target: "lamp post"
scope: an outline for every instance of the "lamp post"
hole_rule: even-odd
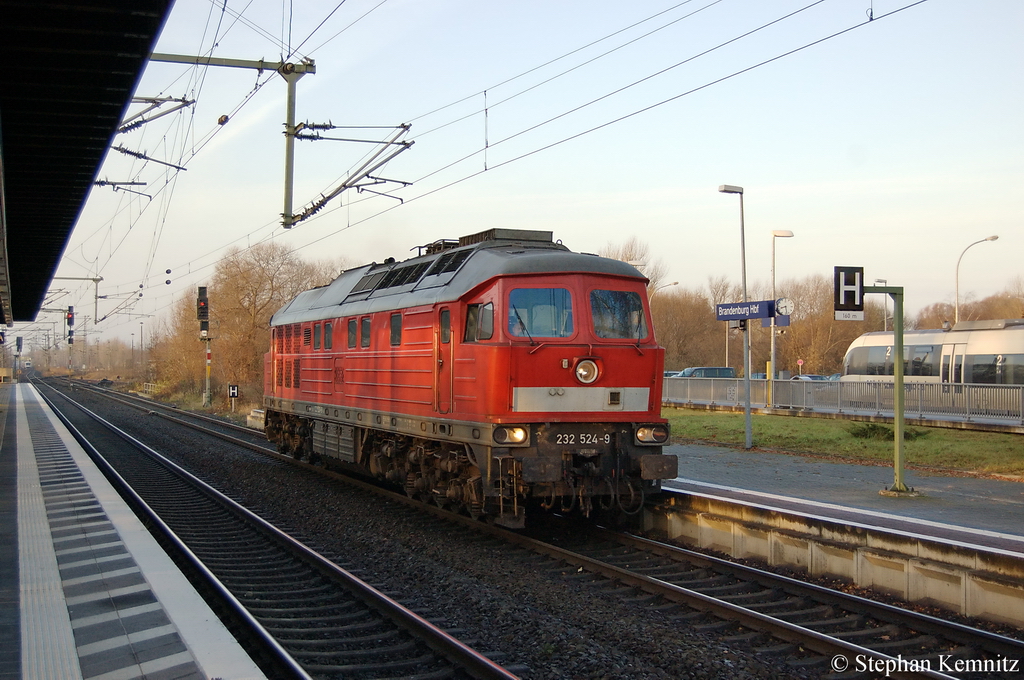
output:
[[[776,323],[775,314],[773,314],[770,320],[770,330],[771,334],[770,351],[770,355],[771,375],[769,376],[772,399],[772,405],[774,405],[774,381],[776,380],[778,372],[776,366]],[[775,268],[776,260],[776,238],[791,238],[795,235],[789,230],[772,230],[772,257],[771,268],[772,298],[773,302],[777,301]]]
[[[887,327],[888,309],[887,304],[888,300],[888,296],[883,297],[883,332],[887,332]],[[877,286],[887,286],[887,280],[881,279],[875,279],[873,283]]]
[[[750,449],[753,445],[752,436],[750,383],[749,318],[743,321],[743,350],[744,372],[745,416],[745,448]],[[746,276],[745,241],[744,207],[743,198],[744,191],[742,187],[731,185],[721,185],[718,190],[723,193],[738,194],[740,199],[740,230],[741,252],[741,280],[743,303],[747,304],[748,298]]]
[[[660,291],[666,288],[678,285],[680,283],[677,281],[658,286],[652,290],[648,292],[649,299],[653,299],[654,295]]]
[[[959,266],[964,254],[973,246],[988,241],[994,241],[998,239],[998,235],[993,235],[972,243],[965,248],[958,259],[956,267],[955,294],[955,323],[959,323]]]

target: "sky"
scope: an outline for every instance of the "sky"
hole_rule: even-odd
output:
[[[297,121],[363,127],[322,131],[323,136],[379,142],[407,123],[410,146],[374,174],[393,181],[346,193],[291,230],[282,229],[286,84],[279,75],[253,70],[150,62],[135,95],[187,98],[196,103],[115,138],[115,145],[150,156],[151,162],[110,150],[98,178],[146,184],[94,187],[59,266],[57,277],[101,278],[97,304],[92,281],[54,281],[45,308],[72,305],[98,339],[127,336],[166,317],[173,302],[207,284],[225,250],[274,239],[307,259],[343,260],[349,266],[413,256],[416,246],[495,228],[548,230],[574,251],[594,252],[636,236],[666,268],[663,282],[700,290],[713,276],[741,280],[740,199],[717,191],[722,184],[743,186],[746,274],[751,291],[770,282],[772,230],[787,229],[796,237],[776,241],[777,285],[815,275],[831,277],[834,266],[863,266],[868,284],[879,278],[905,289],[907,313],[954,299],[957,260],[970,244],[995,234],[1000,239],[970,247],[959,268],[961,302],[1004,291],[1020,275],[1024,228],[1024,41],[1024,4],[1017,0],[822,0],[673,0],[626,3],[597,0],[482,2],[476,0],[276,0],[177,0],[155,51],[250,60],[315,60],[316,70],[296,85]],[[296,142],[295,212],[331,190],[378,147],[365,141]]]

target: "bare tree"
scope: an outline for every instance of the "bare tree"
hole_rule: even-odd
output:
[[[635,236],[631,236],[626,242],[620,245],[608,244],[598,252],[601,256],[626,262],[632,264],[649,280],[648,289],[652,295],[660,288],[667,272],[667,266],[661,259],[655,259],[651,253],[649,244],[642,242]]]
[[[655,326],[659,342],[666,350],[665,366],[676,370],[695,365],[716,365],[720,362],[718,346],[718,331],[721,324],[716,321],[712,305],[702,291],[678,290],[674,288],[670,291],[653,298],[651,303]]]
[[[263,356],[269,348],[271,315],[302,290],[328,284],[342,269],[340,262],[311,263],[301,260],[281,244],[265,243],[250,248],[232,250],[218,265],[208,289],[210,304],[210,334],[214,358],[213,377],[216,384],[239,384],[242,398],[257,401],[262,392]],[[205,350],[199,341],[199,326],[195,315],[194,298],[188,295],[176,303],[171,318],[166,322],[153,346],[152,354],[160,381],[184,392],[199,391],[200,382],[205,383]]]

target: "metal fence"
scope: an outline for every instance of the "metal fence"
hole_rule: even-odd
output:
[[[1024,385],[979,385],[906,383],[904,410],[906,417],[969,421],[980,420],[1024,425]],[[893,416],[894,408],[894,383],[870,382],[775,380],[751,380],[751,406],[785,408]],[[714,378],[665,378],[663,397],[666,402],[715,404],[742,406],[745,402],[743,380]],[[774,395],[769,403],[772,390]]]

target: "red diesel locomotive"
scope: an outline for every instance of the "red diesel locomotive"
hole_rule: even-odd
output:
[[[265,423],[267,436],[282,452],[331,466],[345,467],[399,484],[412,496],[488,518],[507,526],[523,526],[527,501],[590,513],[594,504],[635,513],[646,494],[660,489],[660,480],[676,476],[677,458],[660,452],[670,433],[660,414],[664,350],[655,343],[644,277],[628,263],[571,251],[551,239],[551,232],[495,229],[454,241],[444,240],[423,247],[420,255],[399,263],[392,259],[348,270],[328,285],[303,292],[272,316],[272,347],[265,357]]]

